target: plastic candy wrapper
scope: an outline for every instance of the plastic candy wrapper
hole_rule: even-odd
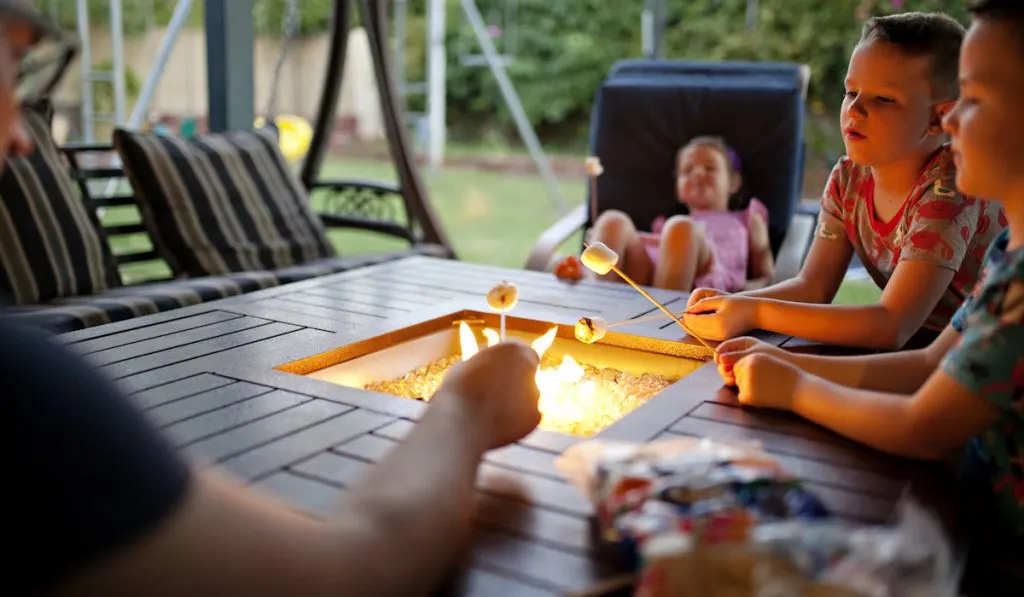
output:
[[[783,469],[756,445],[728,445],[695,438],[680,438],[642,445],[590,441],[571,447],[557,460],[557,466],[595,505],[597,527],[601,540],[616,547],[632,566],[636,564],[640,545],[650,536],[677,530],[698,537],[703,544],[730,543],[745,540],[756,523],[796,518],[815,519],[827,517],[828,512],[818,499],[804,488],[799,480]]]
[[[596,529],[603,544],[610,546],[641,574],[636,596],[713,595],[755,597],[809,596],[912,597],[955,595],[956,582],[951,563],[951,549],[937,521],[911,503],[902,504],[898,523],[888,526],[856,526],[833,519],[819,499],[755,444],[726,444],[695,438],[680,438],[644,444],[588,441],[569,448],[557,461],[558,469],[594,503]]]

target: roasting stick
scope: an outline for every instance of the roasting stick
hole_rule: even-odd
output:
[[[638,292],[672,319],[688,334],[710,350],[714,350],[705,340],[690,330],[683,321],[647,292],[623,272],[616,267],[618,255],[603,243],[597,242],[589,245],[584,243],[585,249],[580,259],[584,265],[599,275],[603,275],[610,271],[614,272]]]
[[[502,281],[488,292],[487,297],[487,301],[490,307],[500,312],[500,333],[499,337],[501,342],[506,341],[506,312],[514,307],[518,301],[518,289],[512,282],[506,281]]]
[[[595,156],[591,156],[586,159],[585,164],[585,168],[590,181],[591,188],[590,191],[590,222],[592,227],[596,223],[598,215],[597,182],[597,178],[603,173],[603,167],[599,158]]]
[[[644,316],[631,319],[607,323],[607,328],[612,328],[624,325],[642,323],[653,321],[667,319],[664,313],[655,313]],[[686,312],[681,312],[681,314]]]

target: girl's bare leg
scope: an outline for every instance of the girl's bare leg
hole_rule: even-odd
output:
[[[653,283],[655,287],[675,290],[692,291],[694,279],[706,270],[710,263],[711,254],[703,233],[691,219],[685,216],[674,216],[666,222],[661,234],[659,260],[654,272]]]
[[[654,267],[646,251],[634,225],[629,216],[620,211],[610,210],[602,213],[597,220],[591,232],[590,237],[593,241],[601,241],[620,256],[619,268],[636,282],[643,285],[649,285],[653,277]],[[622,280],[612,271],[598,279],[614,281]]]

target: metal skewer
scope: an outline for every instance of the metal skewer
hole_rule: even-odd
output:
[[[667,317],[662,313],[656,313],[630,319],[607,323],[608,328],[618,327],[624,325],[643,323],[650,321],[663,320]]]
[[[669,310],[630,278],[627,276],[616,267],[612,265],[611,269],[641,294],[660,309],[680,326],[687,334],[695,339],[711,351],[715,350],[703,338],[691,331],[681,319]]]
[[[614,265],[609,265],[610,270],[614,272],[630,285],[638,292],[662,311],[678,324],[687,334],[695,339],[708,349],[714,351],[714,348],[709,345],[707,341],[691,331],[681,319],[664,306],[629,277]],[[583,245],[588,248],[586,243]]]

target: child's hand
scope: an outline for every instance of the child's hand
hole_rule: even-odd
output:
[[[717,347],[714,356],[714,360],[726,385],[735,387],[736,383],[734,372],[734,367],[737,362],[748,355],[757,354],[767,354],[785,360],[786,352],[779,348],[751,337],[741,337],[725,341]]]
[[[759,353],[745,356],[736,363],[733,370],[738,390],[739,401],[745,405],[791,411],[796,388],[804,373],[794,365],[773,355]]]
[[[756,327],[756,299],[742,296],[715,296],[701,300],[688,308],[684,316],[684,323],[696,334],[706,339],[715,340],[724,340],[742,335],[750,331]]]
[[[715,289],[709,288],[697,288],[692,291],[687,303],[687,309],[688,309],[703,299],[718,296],[722,296],[728,294],[728,293]]]

